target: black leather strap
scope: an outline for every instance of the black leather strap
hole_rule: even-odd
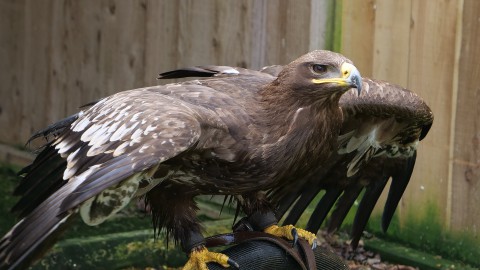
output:
[[[196,232],[192,231],[189,236],[188,239],[188,241],[182,241],[181,243],[182,249],[186,254],[190,253],[192,249],[196,247],[201,245],[205,245],[206,242],[204,237],[200,232]]]
[[[262,231],[266,228],[272,225],[275,225],[279,222],[272,211],[267,211],[269,212],[256,212],[252,214],[248,217],[248,221],[251,225],[254,231]]]
[[[299,239],[299,249],[295,249],[290,242],[283,239],[267,233],[256,231],[237,231],[237,232],[212,236],[205,239],[205,245],[207,248],[230,245],[237,244],[248,241],[268,241],[273,243],[280,247],[288,253],[298,264],[303,270],[310,270],[317,269],[316,266],[315,257],[309,243],[303,239]]]

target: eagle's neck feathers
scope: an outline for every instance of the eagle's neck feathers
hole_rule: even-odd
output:
[[[262,121],[264,130],[263,145],[261,155],[267,166],[275,174],[275,178],[283,178],[300,173],[308,173],[314,167],[320,166],[322,162],[321,158],[327,158],[335,148],[343,117],[342,113],[338,105],[339,98],[334,98],[330,95],[323,97],[319,97],[314,101],[310,100],[310,104],[306,105],[307,102],[298,99],[289,95],[288,91],[275,91],[275,89],[267,89],[263,94],[261,103],[263,111]]]

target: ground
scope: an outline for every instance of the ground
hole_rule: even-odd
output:
[[[321,246],[322,247],[334,250],[335,253],[345,259],[348,263],[349,268],[353,270],[412,270],[419,269],[415,267],[397,264],[391,264],[382,260],[380,255],[371,251],[366,250],[362,240],[359,242],[359,247],[355,250],[350,246],[349,241],[341,238],[336,235],[331,236],[324,232],[319,233],[319,235],[323,240]]]

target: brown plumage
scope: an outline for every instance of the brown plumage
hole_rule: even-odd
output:
[[[399,86],[385,82],[364,78],[363,83],[364,90],[360,96],[352,90],[343,95],[339,102],[344,117],[337,144],[332,144],[333,154],[309,175],[296,175],[284,184],[275,187],[269,191],[270,202],[277,207],[276,212],[278,219],[285,217],[283,224],[295,224],[314,198],[322,191],[326,191],[316,206],[308,221],[306,229],[316,233],[330,213],[330,220],[327,227],[328,232],[334,232],[340,227],[344,219],[356,200],[361,199],[356,213],[351,234],[353,247],[357,245],[372,211],[386,184],[391,178],[391,184],[382,218],[382,230],[387,230],[397,206],[409,182],[416,159],[416,146],[427,134],[433,122],[433,113],[423,100],[416,94]],[[232,74],[243,74],[248,72],[240,68],[207,66],[182,69],[169,72],[168,77],[203,76],[232,76]],[[260,71],[276,77],[283,70],[283,66],[267,66]],[[365,191],[363,197],[359,196]]]
[[[427,134],[433,122],[433,113],[423,100],[416,94],[404,88],[389,83],[363,78],[364,90],[358,98],[351,91],[343,95],[339,103],[344,113],[344,120],[338,141],[338,148],[325,164],[317,169],[315,176],[306,182],[304,186],[298,186],[293,190],[276,189],[270,194],[280,203],[277,212],[279,217],[286,215],[284,223],[295,224],[305,209],[321,190],[325,190],[326,194],[322,197],[308,221],[306,229],[313,232],[317,232],[333,206],[327,231],[334,232],[339,228],[350,209],[358,198],[360,202],[355,217],[351,233],[352,245],[356,247],[373,209],[387,182],[391,179],[391,184],[382,218],[382,230],[387,230],[397,206],[409,182],[415,162],[417,145]],[[361,191],[365,191],[364,195],[360,198]]]
[[[335,147],[342,120],[342,113],[338,106],[339,99],[349,88],[361,86],[360,76],[349,60],[338,54],[326,51],[315,51],[299,58],[283,68],[278,77],[263,72],[247,71],[243,74],[150,87],[121,92],[98,101],[80,112],[40,132],[36,136],[53,136],[53,140],[48,143],[32,164],[22,171],[24,178],[15,192],[22,197],[14,209],[22,218],[0,241],[0,269],[25,266],[42,245],[46,247],[72,216],[78,213],[87,224],[94,225],[101,223],[123,208],[134,197],[145,196],[151,207],[157,229],[165,229],[181,242],[186,251],[202,245],[201,226],[195,215],[196,207],[193,198],[200,194],[221,194],[238,196],[246,215],[271,211],[270,204],[261,191],[288,184],[292,178],[308,179],[312,172],[326,160]]]

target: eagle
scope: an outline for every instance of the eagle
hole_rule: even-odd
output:
[[[386,233],[397,206],[410,180],[416,159],[418,142],[425,138],[433,123],[433,113],[424,100],[412,91],[391,83],[367,78],[363,78],[362,92],[359,97],[353,89],[343,95],[338,102],[343,114],[343,121],[335,149],[326,162],[318,166],[315,172],[311,174],[310,179],[293,179],[287,184],[274,187],[268,191],[270,201],[275,207],[276,218],[284,224],[296,224],[315,197],[322,195],[308,219],[306,231],[317,232],[330,213],[330,217],[327,232],[332,233],[339,229],[347,214],[357,200],[360,200],[351,231],[351,245],[355,248],[358,244],[372,211],[390,178],[391,182],[382,217],[382,228]],[[166,72],[161,75],[160,79],[194,77],[216,77],[251,74],[251,70],[226,66],[195,66]],[[279,65],[265,67],[260,71],[276,77],[284,67]]]
[[[197,207],[193,198],[201,194],[234,196],[254,229],[293,240],[300,236],[316,247],[316,235],[291,225],[279,226],[274,212],[275,202],[266,191],[286,186],[304,185],[336,149],[337,141],[343,122],[343,113],[339,106],[340,97],[354,87],[359,95],[363,86],[361,75],[350,60],[340,54],[328,51],[318,50],[302,56],[287,65],[277,74],[253,70],[231,76],[223,76],[123,91],[89,104],[78,113],[46,128],[32,137],[52,137],[32,163],[19,173],[24,177],[14,192],[22,197],[13,208],[21,220],[0,240],[0,269],[14,269],[27,266],[54,243],[59,233],[64,230],[75,215],[79,215],[88,226],[100,224],[125,207],[134,198],[143,196],[150,206],[155,229],[168,231],[190,257],[183,269],[207,269],[206,262],[216,262],[225,267],[239,265],[224,254],[209,251],[206,247],[201,225],[196,216]]]

